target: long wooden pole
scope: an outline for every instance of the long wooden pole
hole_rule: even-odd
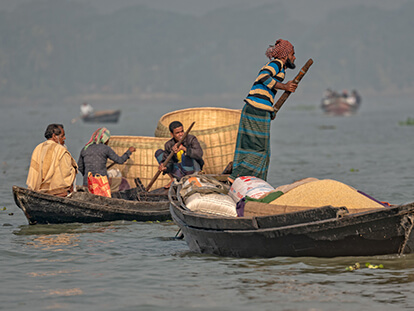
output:
[[[313,64],[313,60],[311,59],[310,58],[302,68],[293,81],[294,83],[298,84],[306,73],[311,65]],[[275,112],[279,112],[278,111],[287,99],[291,93],[290,91],[285,91],[280,97],[273,107],[275,110]]]
[[[149,190],[157,179],[161,173],[163,171],[158,170],[146,188],[146,191],[150,191]],[[184,139],[185,139],[192,128],[194,126],[195,122],[194,121],[183,135],[182,138],[178,141],[177,146],[178,147],[183,143]],[[171,160],[174,154],[174,151],[171,151],[169,155],[163,163],[165,166]]]

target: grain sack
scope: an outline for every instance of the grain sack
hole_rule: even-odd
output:
[[[340,207],[345,206],[348,210],[367,208],[382,208],[383,206],[358,192],[357,190],[338,181],[327,179],[308,182],[294,188],[270,203],[271,204],[293,206],[299,206],[320,207],[330,205],[334,207]]]
[[[185,130],[190,126],[192,122],[195,122],[190,134],[196,136],[203,148],[203,159],[205,163],[203,171],[208,174],[221,174],[229,162],[233,160],[237,136],[239,122],[240,120],[241,110],[210,107],[202,107],[198,108],[192,108],[174,111],[166,114],[161,117],[157,125],[155,133],[155,137],[170,137],[169,124],[173,121],[180,121],[183,125]]]
[[[186,203],[186,207],[192,211],[196,212],[216,215],[230,217],[237,217],[236,204],[230,196],[223,194],[214,193],[210,194],[205,194],[195,193],[188,197],[185,202]]]
[[[307,178],[306,178],[298,180],[290,184],[279,186],[273,191],[281,191],[284,193],[286,193],[291,190],[306,183],[315,181],[319,180],[319,179],[311,177]]]
[[[215,178],[204,175],[189,175],[182,178],[180,183],[184,184],[183,185],[180,191],[180,197],[184,200],[188,197],[194,193],[201,193],[206,194],[217,193],[228,194],[228,189],[224,184],[219,182]]]
[[[203,175],[190,175],[182,178],[181,182],[183,185],[180,194],[185,203],[187,208],[195,212],[231,217],[237,217],[236,206],[235,202],[227,195],[228,191],[225,185],[219,182],[214,178]]]
[[[267,193],[265,193],[258,198],[259,200],[263,200],[262,202],[268,203],[269,198],[272,202],[275,198],[273,200],[272,195],[273,197],[278,193],[282,193],[283,194],[303,184],[314,181],[318,180],[318,179],[311,177],[303,179],[294,182],[290,184],[279,186],[273,190]]]
[[[235,179],[235,180],[230,189],[229,194],[236,203],[244,197],[248,196],[255,199],[259,199],[261,196],[265,195],[275,189],[265,181],[259,178],[252,176],[243,176]]]

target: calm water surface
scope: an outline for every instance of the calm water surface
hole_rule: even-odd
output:
[[[0,118],[1,142],[0,232],[1,310],[258,310],[414,310],[414,255],[366,257],[345,257],[328,259],[310,258],[237,259],[191,254],[184,241],[173,239],[178,229],[172,222],[158,223],[119,222],[92,224],[44,225],[29,226],[23,214],[14,204],[11,191],[12,184],[24,186],[31,154],[35,146],[43,140],[43,134],[47,124],[56,122],[65,124],[68,148],[76,159],[92,132],[99,126],[69,121],[78,115],[80,102],[35,102],[27,105],[2,101]],[[305,177],[330,178],[346,183],[369,194],[382,201],[401,203],[414,201],[414,170],[412,158],[414,126],[403,126],[398,123],[414,117],[413,98],[363,98],[361,109],[356,116],[341,118],[323,116],[316,101],[295,100],[292,96],[272,124],[272,158],[268,181],[275,186],[292,182]],[[240,109],[243,104],[236,102],[171,101],[165,100],[136,102],[123,100],[115,102],[90,102],[98,109],[123,109],[119,124],[107,125],[113,135],[132,135],[153,136],[158,120],[164,113],[193,106],[217,106]],[[345,271],[345,267],[357,263],[383,264],[383,269],[362,269],[352,272]]]

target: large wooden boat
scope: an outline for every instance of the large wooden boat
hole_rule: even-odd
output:
[[[81,117],[84,122],[91,123],[117,123],[120,116],[121,111],[119,110],[104,110],[102,111],[97,111],[91,114],[87,115]]]
[[[226,217],[193,212],[186,207],[180,195],[181,185],[174,184],[170,190],[170,210],[173,220],[180,228],[189,247],[192,252],[234,257],[250,257],[303,256],[326,257],[349,256],[366,256],[409,253],[414,251],[413,234],[412,230],[414,221],[414,203],[376,209],[368,208],[350,213],[346,207],[338,207],[326,206],[318,208],[311,208],[291,209],[287,206],[278,206],[262,203],[256,205],[260,210],[256,217],[252,212],[250,216],[238,217]],[[263,215],[264,210],[268,211],[268,215]],[[290,210],[295,212],[285,212]]]
[[[134,221],[161,221],[170,220],[169,203],[167,194],[151,193],[140,193],[131,188],[125,196],[131,200],[123,199],[121,194],[116,198],[110,198],[98,196],[85,192],[73,192],[70,197],[58,197],[29,190],[29,189],[13,186],[13,194],[16,205],[24,212],[29,224],[48,224],[71,223],[75,222],[84,223],[100,222],[121,220]]]

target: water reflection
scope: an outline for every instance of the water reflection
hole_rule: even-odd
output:
[[[84,291],[79,288],[73,288],[69,289],[60,289],[48,290],[44,291],[46,292],[51,296],[72,296],[83,295]]]
[[[108,222],[89,224],[84,224],[76,223],[66,224],[30,225],[25,225],[19,226],[19,230],[15,230],[12,234],[19,235],[49,235],[53,234],[76,233],[80,234],[85,233],[115,232],[118,231],[123,225],[122,221],[119,222]]]
[[[34,238],[32,242],[27,242],[27,246],[28,245],[35,248],[40,248],[43,250],[53,251],[56,252],[65,250],[60,247],[64,246],[66,248],[71,247],[75,247],[79,246],[80,238],[80,234],[68,234],[64,234],[54,235],[41,236]]]

